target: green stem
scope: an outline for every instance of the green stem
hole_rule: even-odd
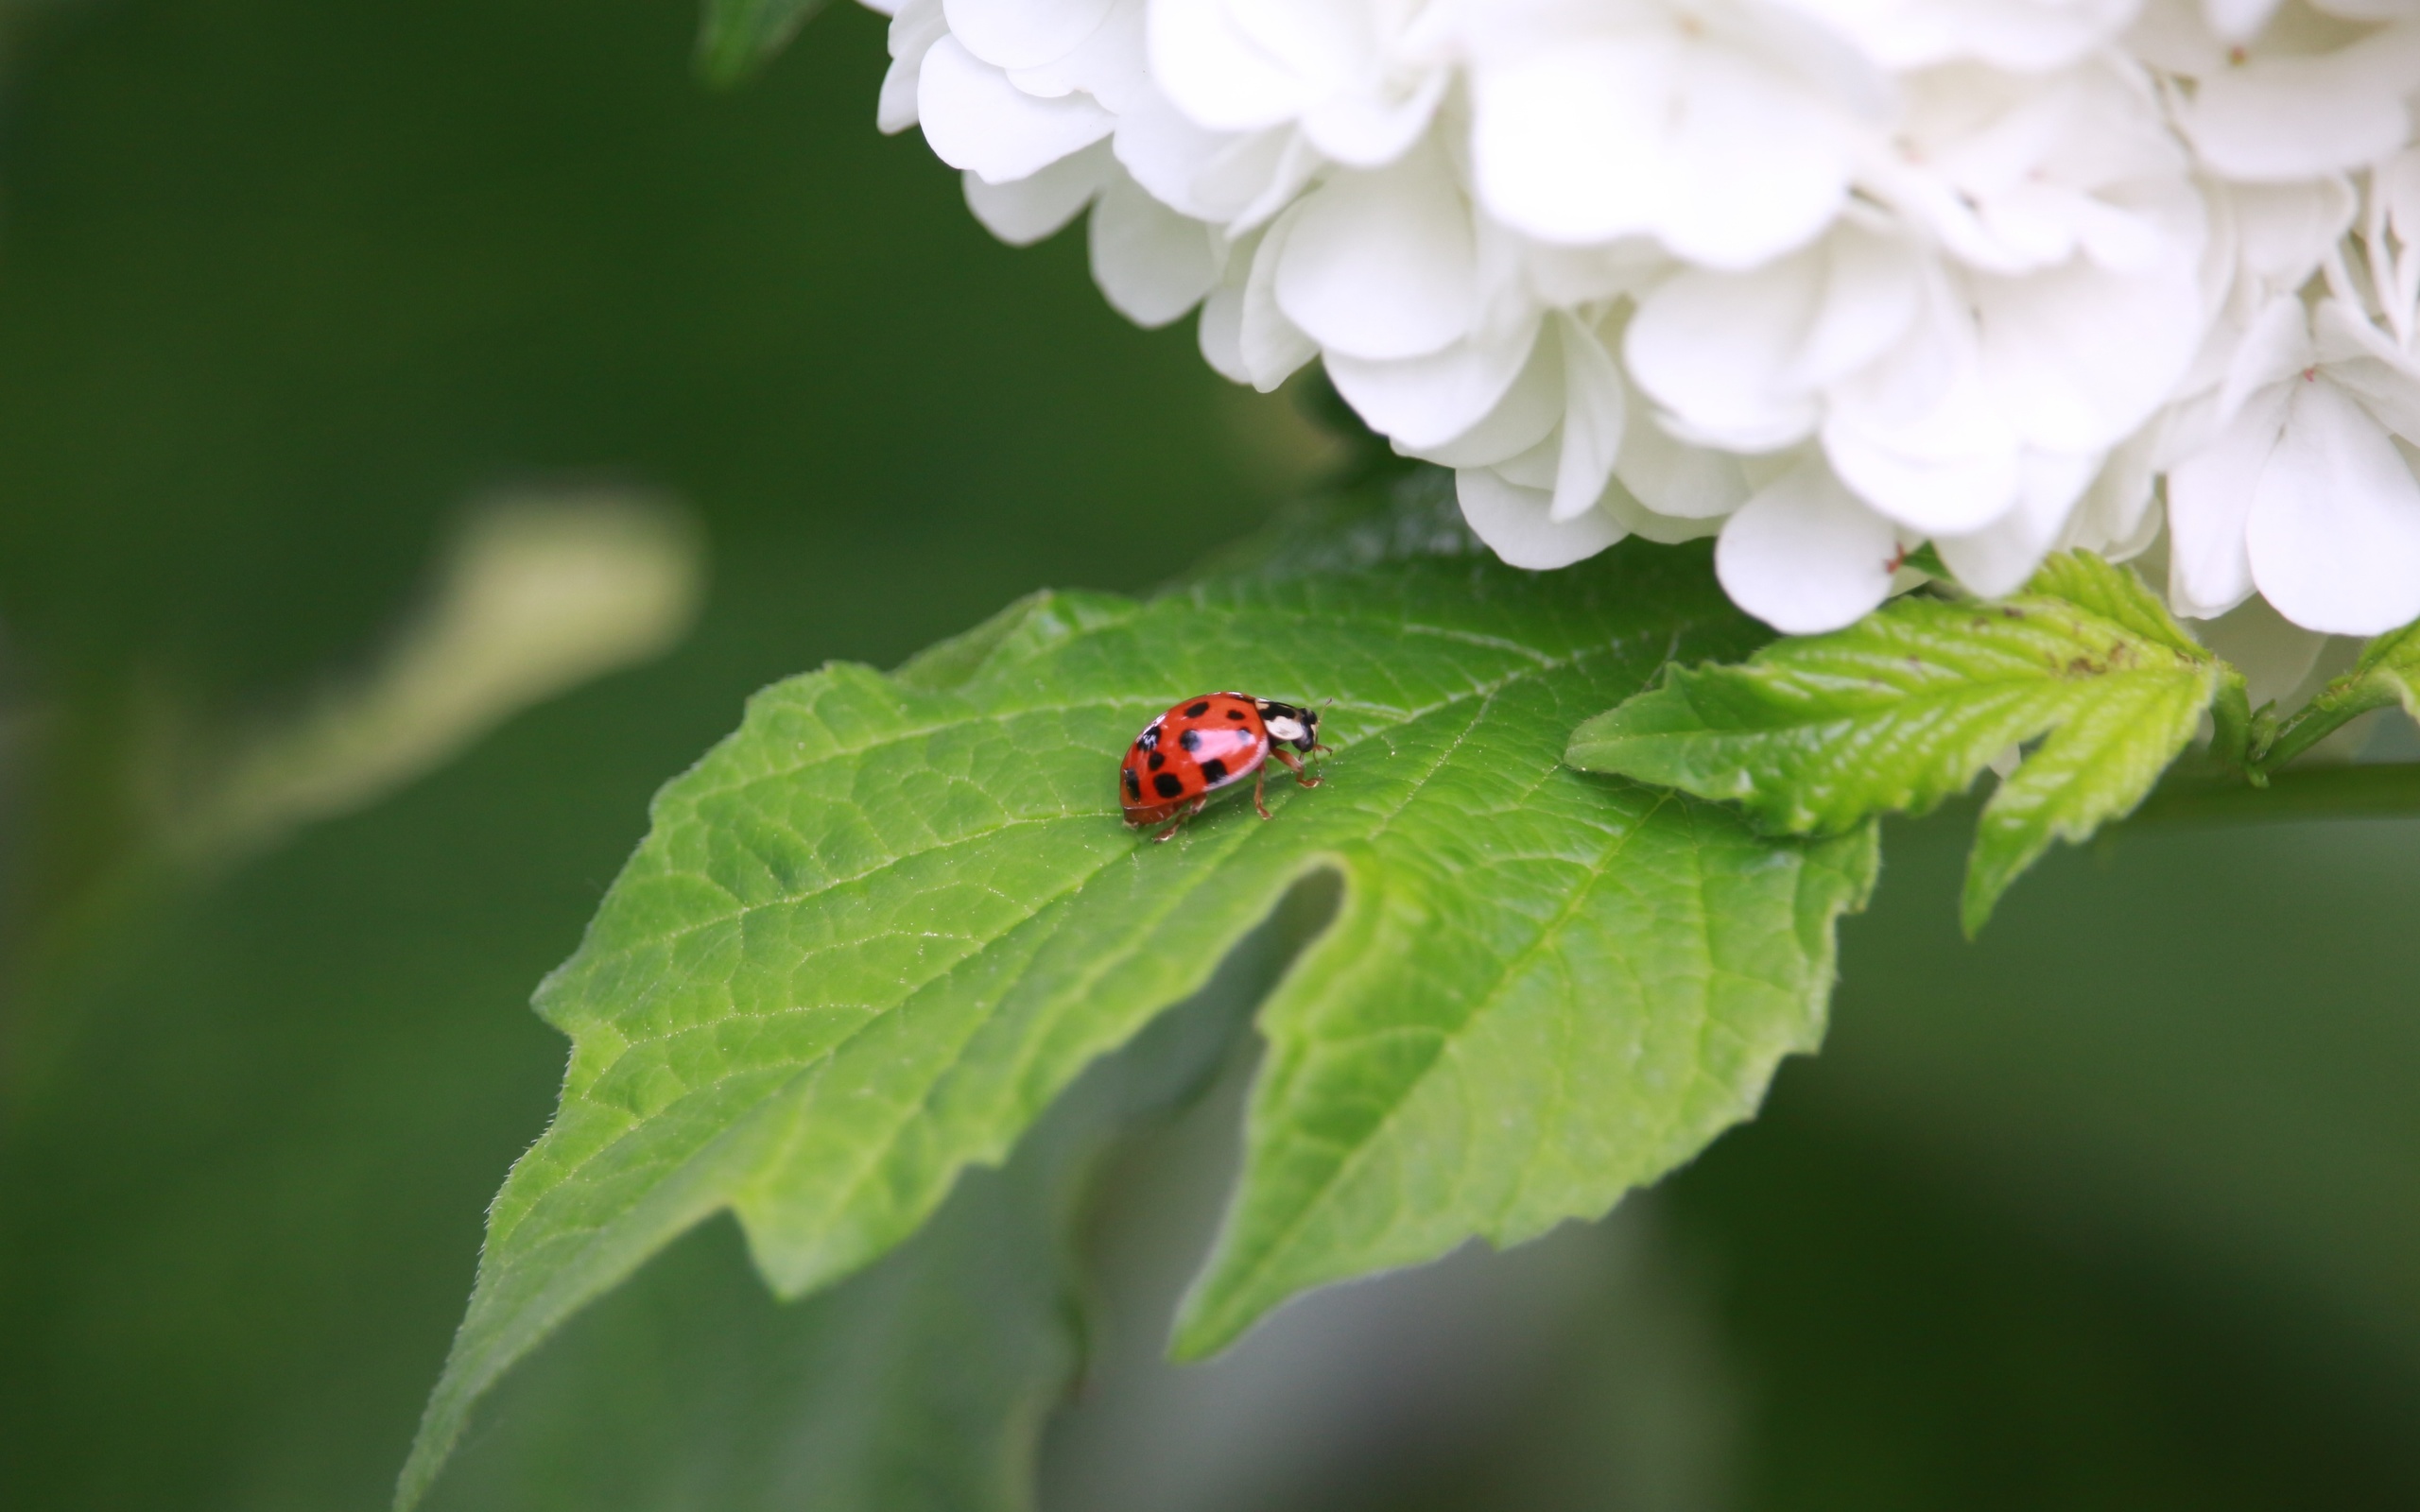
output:
[[[2164,782],[2126,822],[2130,826],[2170,826],[2184,824],[2290,822],[2420,816],[2420,762],[2319,766],[2273,774],[2263,789],[2240,782],[2197,777]]]
[[[2221,662],[2222,675],[2219,692],[2210,708],[2214,728],[2211,752],[2229,766],[2244,772],[2257,786],[2264,777],[2253,765],[2254,713],[2249,705],[2246,679],[2238,670]]]
[[[2257,771],[2273,774],[2358,715],[2398,702],[2397,694],[2380,679],[2358,676],[2335,682],[2281,724],[2265,747],[2253,753]]]

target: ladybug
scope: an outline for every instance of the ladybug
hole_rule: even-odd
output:
[[[1272,816],[1263,801],[1267,760],[1273,755],[1306,788],[1320,785],[1321,779],[1305,771],[1297,752],[1311,754],[1330,749],[1317,741],[1319,715],[1315,710],[1232,692],[1219,692],[1185,699],[1151,721],[1135,739],[1122,759],[1119,781],[1125,823],[1137,830],[1167,822],[1153,841],[1167,841],[1219,791],[1253,777],[1253,805],[1263,819]]]

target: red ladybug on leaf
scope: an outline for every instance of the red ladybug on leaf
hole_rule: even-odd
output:
[[[1329,749],[1317,739],[1319,715],[1315,710],[1232,692],[1201,695],[1177,704],[1150,723],[1130,747],[1121,762],[1120,783],[1125,823],[1137,830],[1167,822],[1153,841],[1166,841],[1204,807],[1213,794],[1253,777],[1254,807],[1264,820],[1271,816],[1263,800],[1266,763],[1270,756],[1294,772],[1301,786],[1317,787],[1322,780],[1306,771],[1296,752],[1310,754]]]

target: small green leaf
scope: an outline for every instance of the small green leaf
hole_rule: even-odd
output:
[[[657,798],[652,826],[575,954],[540,990],[540,1010],[575,1042],[557,1119],[498,1194],[475,1292],[398,1492],[416,1501],[486,1387],[566,1316],[710,1213],[736,1211],[760,1272],[786,1297],[829,1285],[901,1242],[935,1210],[965,1166],[996,1163],[1077,1074],[1201,984],[1304,877],[1331,872],[1344,884],[1333,924],[1294,964],[1262,1014],[1268,1041],[1237,1206],[1182,1328],[1184,1350],[1211,1350],[1302,1287],[1437,1256],[1476,1233],[1507,1244],[1607,1207],[1753,1110],[1780,1057],[1816,1044],[1832,977],[1832,920],[1863,900],[1875,868],[1871,831],[1814,843],[1760,837],[1730,811],[1563,766],[1571,724],[1642,686],[1670,654],[1742,655],[1763,636],[1722,600],[1703,549],[1626,549],[1556,575],[1507,569],[1463,534],[1435,473],[1409,480],[1403,508],[1327,520],[1153,600],[1045,593],[890,675],[838,664],[759,694],[741,729]],[[1144,721],[1187,693],[1221,688],[1333,702],[1325,786],[1305,792],[1275,773],[1268,824],[1229,800],[1164,846],[1127,832],[1115,812],[1115,762]]]
[[[2006,888],[2057,839],[2075,844],[2135,808],[2194,735],[2199,716],[2211,702],[2218,681],[2217,665],[2183,663],[2164,675],[2126,674],[2110,677],[2062,714],[2049,735],[1999,785],[1980,816],[1962,901],[1962,923],[1969,936],[1979,932]]]
[[[696,59],[699,73],[710,83],[726,86],[745,80],[768,63],[823,6],[827,0],[703,0]]]
[[[2210,661],[2209,653],[2178,624],[2159,598],[2131,568],[2112,563],[2087,551],[2056,554],[2045,560],[2024,590],[2024,597],[2056,599],[2097,615],[2145,642],[2194,660]]]
[[[1571,764],[1742,803],[1762,825],[1784,833],[1836,833],[1885,812],[1923,812],[1964,790],[2002,752],[2040,740],[1984,806],[1962,910],[1969,932],[1979,929],[2004,889],[2056,839],[2078,841],[2135,806],[2193,736],[2199,718],[2234,675],[2192,642],[2131,571],[2078,552],[2050,558],[2020,595],[1996,603],[1905,596],[1841,632],[1777,642],[1744,664],[1673,669],[1663,685],[1582,725],[1570,744]]]

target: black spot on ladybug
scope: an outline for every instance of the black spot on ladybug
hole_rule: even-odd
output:
[[[1181,747],[1188,753],[1197,752],[1201,745],[1201,734],[1198,730],[1188,729],[1182,732],[1179,738]]]
[[[1199,718],[1206,713],[1210,706],[1207,700],[1202,700],[1186,707],[1184,712],[1186,718]]]
[[[1130,799],[1139,800],[1142,794],[1139,780],[1133,769],[1128,768],[1122,772],[1125,789]]]
[[[1164,754],[1154,749],[1148,758],[1148,765],[1150,770],[1159,771],[1166,764],[1166,758]]]
[[[1172,774],[1163,773],[1153,779],[1153,786],[1158,795],[1165,799],[1175,799],[1184,792],[1184,783]]]
[[[1226,710],[1226,715],[1227,719],[1241,721],[1247,717],[1245,712],[1239,708],[1231,707]]]
[[[1204,782],[1214,785],[1224,781],[1228,775],[1228,769],[1223,760],[1214,759],[1200,764]]]
[[[1156,722],[1142,731],[1134,743],[1137,749],[1150,750],[1156,747],[1161,727]]]

